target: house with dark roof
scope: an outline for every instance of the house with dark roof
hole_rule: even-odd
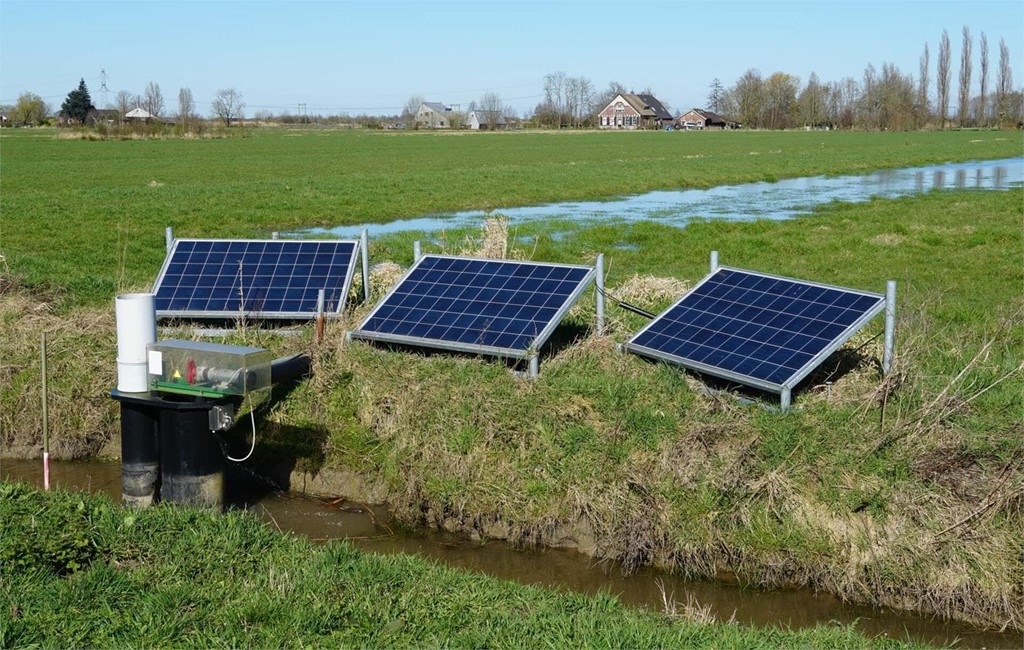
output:
[[[695,108],[679,116],[675,120],[675,127],[681,129],[695,129],[699,130],[712,129],[739,128],[739,124],[731,121],[711,111],[707,110]]]
[[[609,129],[613,128],[624,129],[655,129],[672,124],[674,120],[672,116],[658,99],[652,95],[642,94],[623,93],[617,95],[598,115],[598,128]]]
[[[442,103],[432,102],[422,102],[415,118],[415,123],[418,128],[445,129],[451,127],[450,116],[451,118],[452,108],[446,106]]]
[[[469,112],[467,119],[467,125],[470,130],[503,130],[507,128],[507,121],[500,111],[496,111],[474,110]]]

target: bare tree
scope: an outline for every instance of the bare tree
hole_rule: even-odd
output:
[[[121,90],[116,94],[115,101],[115,105],[121,119],[123,120],[125,115],[133,108],[133,96],[128,90]]]
[[[481,97],[479,102],[474,105],[482,128],[489,130],[494,130],[502,121],[502,101],[499,94],[492,92],[485,92]]]
[[[737,81],[732,91],[735,114],[737,119],[741,124],[750,128],[758,128],[760,124],[760,116],[762,112],[764,89],[764,82],[759,71],[753,68],[746,71]]]
[[[708,109],[717,113],[721,112],[723,108],[725,90],[721,82],[718,78],[714,78],[709,87],[709,93],[707,99]]]
[[[880,106],[877,72],[870,62],[863,71],[862,90],[859,103],[859,111],[857,111],[857,121],[861,127],[872,129],[880,128],[878,115]]]
[[[565,88],[567,111],[575,127],[580,127],[585,119],[590,113],[595,93],[592,81],[587,77],[567,77]]]
[[[1009,50],[1005,43],[1004,39],[1000,39],[1000,58],[998,75],[996,85],[996,98],[997,118],[1000,124],[1001,124],[1010,118],[1010,97],[1013,91],[1013,84]]]
[[[930,55],[927,41],[924,46],[924,50],[920,59],[919,74],[916,108],[918,119],[917,126],[919,127],[927,123],[929,115],[929,105],[928,96]]]
[[[816,73],[812,72],[805,87],[801,92],[797,100],[800,115],[805,126],[817,127],[825,123],[826,119],[825,111],[827,90],[826,86],[821,84]]]
[[[989,67],[988,46],[987,37],[984,32],[981,32],[980,39],[980,91],[977,118],[978,125],[984,127],[988,125],[987,106],[987,95],[988,89]]]
[[[425,100],[424,96],[421,94],[414,94],[407,100],[403,108],[402,117],[407,121],[414,121],[415,117],[418,113],[421,106]]]
[[[970,103],[970,87],[972,71],[972,41],[969,27],[965,25],[962,31],[963,32],[961,62],[959,80],[959,94],[958,121],[961,127],[967,126],[969,117]]]
[[[178,119],[183,124],[190,122],[195,110],[195,104],[192,92],[189,87],[183,87],[179,89],[178,98]]]
[[[553,126],[560,127],[568,115],[566,98],[567,76],[565,72],[561,71],[557,71],[544,76],[544,87],[545,103],[556,117],[557,121]]]
[[[143,102],[143,106],[147,112],[154,116],[158,116],[162,115],[164,102],[159,85],[155,82],[151,81],[146,87]]]
[[[242,101],[242,94],[233,88],[218,90],[211,106],[214,116],[224,121],[226,126],[230,126],[232,121],[243,119],[245,105]]]
[[[877,83],[875,96],[877,100],[877,127],[886,130],[908,130],[914,127],[914,83],[911,75],[903,75],[895,64],[884,63],[881,76]]]
[[[941,128],[945,128],[949,105],[950,77],[951,72],[950,63],[950,56],[951,56],[949,35],[944,29],[940,41],[937,65],[937,75],[936,73],[938,113],[940,120]]]

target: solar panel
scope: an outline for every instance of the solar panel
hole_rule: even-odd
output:
[[[168,254],[154,286],[157,317],[235,318],[242,314],[255,318],[287,319],[310,318],[316,315],[319,289],[325,291],[325,315],[338,315],[343,308],[353,277],[359,243],[355,241],[325,240],[246,240],[176,239]]]
[[[375,308],[351,335],[356,338],[518,358],[529,358],[543,345],[558,324],[596,275],[593,267],[433,255],[427,255],[420,258],[395,287]]]
[[[722,267],[706,277],[692,290],[644,327],[625,345],[631,352],[681,365],[690,369],[784,395],[784,406],[789,390],[812,371],[844,342],[884,308],[885,299],[883,295],[741,270]]]

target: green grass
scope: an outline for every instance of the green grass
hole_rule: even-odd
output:
[[[744,647],[893,648],[914,646],[884,638],[866,639],[851,626],[823,626],[798,631],[698,623],[628,608],[610,594],[592,597],[551,591],[444,568],[414,556],[365,554],[344,543],[318,545],[275,531],[240,511],[221,515],[163,506],[137,513],[112,506],[104,496],[44,492],[19,484],[0,484],[0,560],[0,646],[7,648],[126,647],[490,647],[667,648]]]
[[[253,137],[206,140],[88,141],[40,137],[54,131],[10,129],[1,132],[0,250],[11,267],[31,284],[49,287],[71,304],[100,304],[123,288],[137,288],[151,283],[162,260],[164,227],[172,226],[178,236],[252,237],[309,227],[383,222],[433,213],[610,197],[659,189],[686,188],[824,174],[866,173],[883,168],[1021,155],[1020,135],[999,133],[664,133],[573,133],[445,134],[275,130],[258,131]]]

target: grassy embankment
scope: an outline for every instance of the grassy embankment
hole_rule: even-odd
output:
[[[868,640],[851,627],[827,626],[798,631],[748,628],[733,624],[709,625],[624,607],[612,596],[588,597],[551,591],[444,568],[408,555],[379,556],[359,552],[345,542],[319,545],[274,531],[246,513],[221,515],[164,507],[134,513],[112,506],[104,496],[41,492],[20,484],[0,484],[0,612],[0,648],[148,647],[538,647],[695,648],[724,647],[902,648],[914,646],[884,638]]]
[[[899,342],[895,373],[884,383],[877,374],[879,322],[796,392],[796,409],[788,415],[741,407],[730,399],[701,393],[697,382],[678,370],[614,353],[613,346],[642,323],[616,310],[610,336],[590,338],[588,306],[571,314],[536,383],[517,381],[498,363],[451,356],[421,356],[341,343],[342,322],[332,327],[330,344],[314,350],[316,373],[268,415],[260,449],[311,471],[352,470],[410,521],[529,543],[567,543],[632,566],[654,562],[697,576],[734,575],[744,584],[810,585],[858,602],[881,603],[997,626],[1024,627],[1021,585],[1022,417],[1022,191],[996,193],[954,192],[824,209],[816,216],[783,223],[697,224],[682,230],[651,224],[592,226],[546,224],[518,230],[534,259],[580,262],[606,252],[611,290],[653,311],[673,299],[639,274],[695,281],[705,273],[708,250],[718,249],[725,264],[879,291],[887,278],[899,280]],[[249,236],[306,225],[368,221],[438,210],[587,197],[662,187],[756,180],[770,176],[849,172],[877,167],[1020,154],[1017,134],[671,134],[498,135],[490,137],[260,134],[246,141],[103,143],[4,141],[1,251],[27,286],[2,295],[7,387],[0,387],[4,445],[37,441],[35,352],[40,328],[54,333],[56,389],[52,407],[59,451],[94,449],[114,430],[116,411],[103,392],[114,383],[112,295],[118,290],[145,288],[163,257],[162,226],[173,225],[180,236]],[[411,234],[372,242],[372,259],[409,263]],[[59,167],[72,180],[49,194],[25,169],[26,156],[51,174]],[[248,330],[238,337],[283,352],[302,343]],[[72,237],[67,255],[50,250],[55,228],[68,226]],[[66,160],[91,155],[101,158],[88,172]]]

